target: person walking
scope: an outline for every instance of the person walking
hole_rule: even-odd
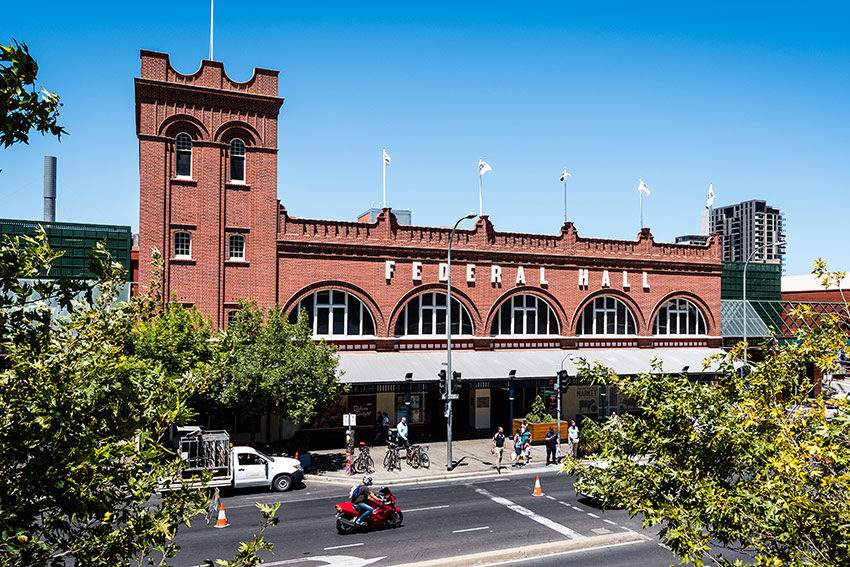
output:
[[[497,455],[497,463],[496,468],[500,473],[502,459],[503,459],[506,438],[502,427],[500,426],[497,431],[492,440],[491,454]]]
[[[407,423],[406,416],[402,416],[397,426],[397,432],[399,443],[404,445],[406,449],[407,454],[408,458],[410,454],[410,442],[408,436],[408,427]]]
[[[523,449],[522,433],[520,428],[517,428],[516,432],[513,438],[514,448],[515,453],[513,457],[514,462],[512,466],[516,466],[521,464],[522,453]]]
[[[556,455],[556,451],[559,439],[558,434],[551,425],[548,432],[545,435],[544,439],[546,447],[546,465],[557,463]]]
[[[574,458],[578,458],[579,454],[579,429],[576,425],[575,421],[571,419],[570,424],[568,431],[568,438],[570,446],[570,453]]]

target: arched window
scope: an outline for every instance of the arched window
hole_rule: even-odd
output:
[[[174,233],[174,258],[191,258],[191,235],[189,232],[181,231]]]
[[[236,138],[231,141],[230,146],[230,181],[236,183],[245,183],[245,170],[246,148],[245,143],[240,139]]]
[[[428,336],[446,336],[447,302],[447,294],[443,292],[426,292],[411,299],[402,310],[395,326],[395,336],[423,335]],[[451,313],[452,323],[452,334],[463,335],[473,335],[472,321],[468,312],[457,299],[453,296]]]
[[[236,235],[230,235],[228,239],[228,256],[229,260],[241,261],[245,259],[245,236],[238,234]]]
[[[346,336],[375,335],[375,327],[372,315],[368,308],[355,296],[345,291],[325,289],[313,293],[302,299],[291,312],[289,321],[295,323],[301,310],[307,311],[308,323],[314,336]]]
[[[608,296],[594,298],[583,310],[579,318],[576,335],[636,335],[636,326],[634,316],[625,303],[617,298]]]
[[[653,331],[655,335],[706,335],[706,325],[702,314],[695,304],[687,299],[677,298],[666,302],[660,309],[656,317]]]
[[[502,335],[560,335],[559,323],[552,307],[544,300],[534,295],[524,294],[511,297],[500,306],[498,313],[491,326],[491,335],[495,336]]]
[[[181,132],[176,136],[175,143],[175,161],[176,177],[191,178],[192,174],[192,139],[187,133]]]

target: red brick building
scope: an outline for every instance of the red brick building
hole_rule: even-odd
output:
[[[283,100],[278,97],[277,72],[257,68],[247,83],[231,82],[219,62],[205,61],[192,76],[175,72],[165,54],[141,51],[141,77],[136,80],[136,118],[140,149],[140,218],[141,282],[149,281],[148,253],[155,247],[165,256],[165,291],[184,304],[193,304],[223,327],[242,298],[254,298],[262,307],[279,303],[291,316],[306,308],[315,336],[340,345],[343,379],[355,384],[346,409],[373,423],[375,411],[387,411],[392,418],[407,410],[413,422],[436,422],[443,411],[434,387],[446,345],[446,311],[451,308],[454,364],[468,384],[456,420],[481,429],[506,418],[509,397],[516,397],[517,413],[523,413],[535,394],[550,384],[559,363],[574,371],[568,355],[600,359],[624,373],[648,371],[652,357],[664,358],[666,370],[701,372],[700,360],[720,346],[721,249],[715,236],[705,245],[656,244],[648,228],[631,241],[582,237],[571,222],[555,235],[498,232],[487,216],[479,217],[471,229],[458,229],[452,251],[452,303],[447,306],[446,288],[449,229],[401,225],[388,208],[372,223],[294,218],[277,200],[277,119]],[[599,390],[578,387],[564,397],[565,414],[603,414],[624,405],[601,398]]]

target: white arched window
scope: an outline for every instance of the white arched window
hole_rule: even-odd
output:
[[[174,258],[180,258],[184,259],[191,258],[191,236],[190,232],[180,231],[174,233]]]
[[[594,299],[584,308],[579,318],[576,333],[578,335],[636,335],[636,327],[634,315],[624,302],[615,297],[603,296]]]
[[[231,141],[230,146],[230,181],[236,183],[245,183],[245,177],[246,144],[240,139],[236,138]]]
[[[560,330],[558,320],[552,307],[544,300],[534,295],[523,294],[514,296],[505,301],[500,307],[497,315],[494,319],[491,326],[491,335],[495,336],[504,335],[560,335]]]
[[[374,335],[375,331],[374,321],[370,311],[357,297],[343,290],[336,290],[326,289],[312,293],[301,300],[291,312],[289,318],[290,322],[296,322],[299,314],[302,310],[306,311],[308,318],[308,323],[315,337]]]
[[[230,235],[228,239],[228,259],[231,260],[241,261],[245,259],[245,237],[239,233],[235,235]]]
[[[706,335],[706,325],[702,314],[695,304],[687,299],[677,298],[667,302],[661,307],[655,320],[653,334],[658,335]]]
[[[447,304],[447,294],[443,292],[426,292],[411,299],[402,310],[395,326],[395,336],[423,335],[428,336],[446,336]],[[453,296],[452,301],[452,334],[463,335],[473,335],[472,321],[467,309]]]
[[[192,139],[186,132],[181,132],[176,136],[175,143],[175,168],[177,177],[186,178],[191,178],[192,174]]]

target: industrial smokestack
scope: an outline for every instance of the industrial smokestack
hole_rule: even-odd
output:
[[[56,179],[57,158],[54,156],[44,156],[44,207],[43,220],[50,222],[55,221]]]

